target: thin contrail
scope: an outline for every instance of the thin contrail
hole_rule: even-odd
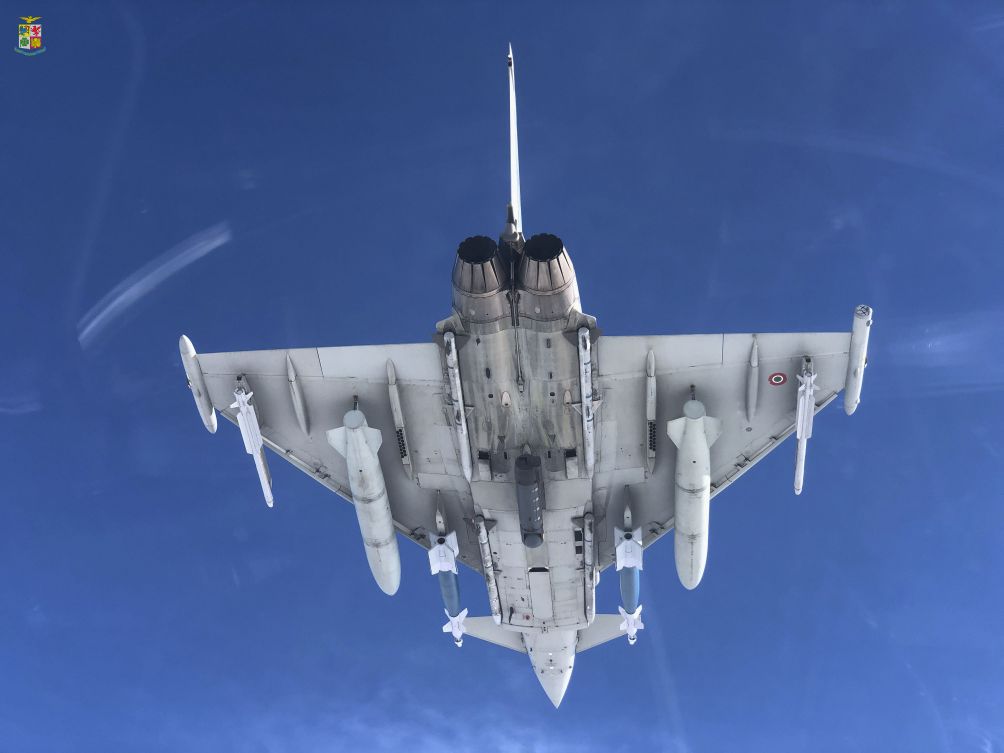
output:
[[[888,340],[880,340],[872,353],[875,364],[881,363],[885,376],[881,381],[873,382],[874,396],[886,399],[963,395],[996,392],[1004,389],[1004,309],[986,309],[938,319],[904,319],[883,321],[883,330],[891,333]]]
[[[662,721],[665,729],[667,749],[680,753],[689,753],[691,749],[685,731],[676,682],[671,669],[662,627],[663,623],[657,617],[655,600],[650,591],[646,605],[650,619],[646,628],[650,633],[650,648],[655,660],[648,665],[649,672],[653,674],[665,707],[665,717]]]
[[[186,267],[231,240],[232,235],[228,222],[223,222],[193,235],[170,249],[119,283],[82,317],[77,325],[78,340],[83,348],[89,348],[107,326],[138,301],[166,280]]]
[[[944,155],[929,151],[923,151],[893,143],[888,143],[863,135],[823,131],[817,132],[804,132],[780,128],[734,128],[715,132],[713,135],[724,140],[765,143],[823,151],[881,161],[887,163],[924,171],[961,182],[999,196],[1004,196],[1004,184],[996,176],[980,173],[959,162]]]
[[[42,410],[42,404],[40,398],[34,393],[20,396],[11,396],[0,399],[0,414],[5,415],[24,415],[36,412]]]
[[[99,169],[90,209],[81,237],[81,244],[75,256],[74,272],[71,281],[68,299],[68,318],[74,316],[79,309],[87,273],[106,208],[113,180],[120,158],[146,69],[146,41],[142,26],[135,12],[128,5],[120,5],[120,15],[125,25],[131,49],[130,72],[122,100],[109,132],[109,141]]]

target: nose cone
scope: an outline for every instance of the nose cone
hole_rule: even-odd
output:
[[[559,707],[569,684],[571,676],[571,668],[563,672],[538,672],[538,678],[545,692],[555,708]]]
[[[570,681],[574,664],[577,635],[576,631],[550,631],[546,632],[524,634],[524,640],[535,674],[548,697],[556,708],[560,705]]]

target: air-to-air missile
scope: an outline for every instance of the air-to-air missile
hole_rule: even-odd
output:
[[[630,505],[624,511],[624,528],[615,527],[615,555],[616,569],[619,573],[622,606],[617,609],[623,620],[619,627],[621,631],[626,632],[629,644],[633,646],[637,639],[637,631],[644,628],[641,618],[642,605],[640,603],[640,573],[643,568],[643,537],[641,527],[634,527]]]

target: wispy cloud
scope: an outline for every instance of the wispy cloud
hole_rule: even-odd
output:
[[[43,404],[40,390],[41,370],[37,362],[26,358],[15,357],[7,358],[0,368],[0,415],[17,416],[31,414],[42,410]]]
[[[24,415],[40,411],[43,407],[39,396],[33,392],[28,394],[8,396],[0,398],[0,414],[7,415]]]
[[[655,661],[648,664],[647,669],[653,677],[653,683],[664,703],[665,715],[659,722],[667,750],[676,753],[688,753],[691,749],[686,735],[676,682],[670,664],[669,655],[666,649],[668,643],[663,633],[661,625],[665,624],[659,618],[656,606],[657,600],[650,593],[646,606],[648,612],[647,629]]]
[[[994,16],[987,17],[979,21],[971,27],[971,31],[976,32],[984,32],[1004,28],[1004,15],[996,15]]]
[[[1004,196],[1004,184],[999,179],[983,173],[948,156],[931,150],[889,142],[869,135],[828,131],[801,131],[787,128],[770,127],[726,128],[713,135],[727,141],[763,143],[828,152],[869,159],[918,170],[963,183],[998,196]]]
[[[131,53],[130,64],[123,66],[129,73],[119,108],[108,134],[108,142],[97,173],[95,189],[91,192],[92,200],[86,222],[81,235],[81,246],[75,255],[76,261],[68,298],[70,315],[77,311],[86,277],[110,194],[114,176],[119,163],[132,117],[139,95],[146,68],[147,46],[145,35],[137,13],[127,5],[122,4],[117,15],[123,23],[126,32],[120,36],[128,40]]]
[[[193,235],[170,249],[119,283],[82,317],[77,325],[78,340],[83,348],[88,348],[111,323],[137,302],[169,278],[204,256],[230,241],[232,236],[228,223],[222,222]]]
[[[490,690],[473,704],[460,702],[441,704],[441,699],[421,697],[388,684],[374,694],[361,691],[359,701],[350,701],[345,698],[322,700],[314,696],[286,697],[282,702],[245,708],[237,717],[222,719],[217,713],[206,726],[196,722],[197,734],[190,725],[165,725],[176,732],[166,742],[189,753],[216,750],[325,753],[329,751],[364,750],[373,753],[441,753],[445,750],[458,751],[481,750],[502,753],[618,753],[630,747],[609,739],[586,739],[522,714],[508,705],[495,701]]]
[[[967,394],[1004,390],[1004,310],[984,310],[933,320],[906,320],[883,322],[890,334],[875,344],[871,360],[875,364],[884,364],[908,378],[889,382],[900,396]]]

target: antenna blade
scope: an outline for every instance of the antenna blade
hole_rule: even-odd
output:
[[[518,146],[516,101],[514,67],[512,48],[510,43],[508,57],[509,103],[510,125],[510,155],[511,195],[510,204],[512,211],[512,219],[515,225],[514,229],[517,234],[521,234],[523,229],[521,207]]]

